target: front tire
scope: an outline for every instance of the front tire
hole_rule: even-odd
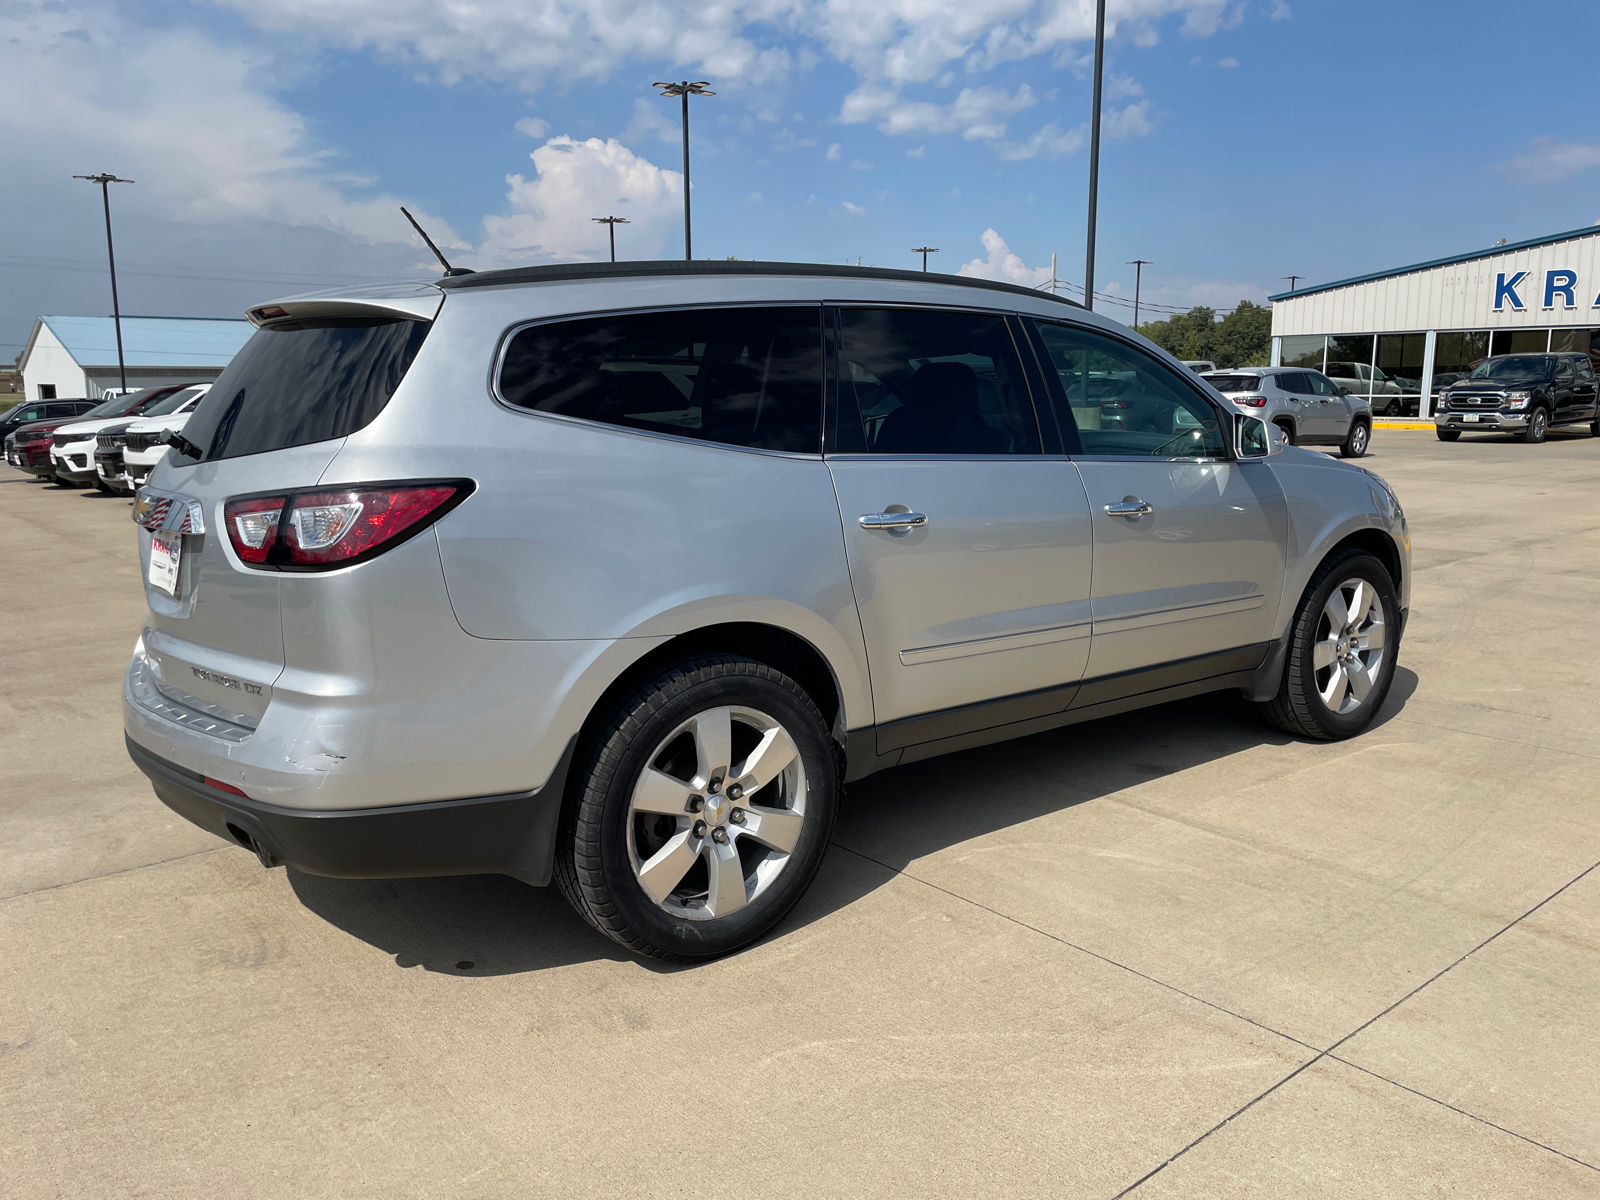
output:
[[[1308,583],[1291,627],[1288,657],[1277,696],[1258,707],[1270,723],[1292,734],[1318,740],[1341,740],[1364,732],[1380,710],[1392,683],[1400,630],[1398,600],[1394,584],[1382,562],[1366,552],[1351,548],[1329,555]]]
[[[1529,417],[1529,422],[1525,429],[1517,434],[1518,440],[1531,444],[1540,444],[1545,442],[1548,433],[1549,419],[1545,408],[1540,407],[1534,409]]]
[[[1438,440],[1445,442],[1455,442],[1459,440],[1462,433],[1458,430],[1435,427]]]
[[[811,698],[789,677],[762,663],[729,655],[704,655],[674,665],[620,703],[602,725],[589,751],[566,834],[559,844],[554,876],[565,897],[597,930],[635,952],[661,960],[694,961],[725,955],[760,938],[794,906],[813,878],[827,847],[837,807],[840,775],[837,752],[826,721]]]
[[[1359,458],[1365,455],[1370,444],[1371,428],[1365,421],[1357,420],[1352,423],[1345,440],[1340,446],[1340,456],[1347,458]]]

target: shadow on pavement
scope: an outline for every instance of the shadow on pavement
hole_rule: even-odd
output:
[[[974,838],[1267,744],[1288,746],[1292,739],[1266,725],[1235,691],[1198,697],[910,765],[867,778],[848,787],[834,835],[834,846],[854,851],[880,864],[862,869],[859,859],[834,852],[825,860],[808,894],[777,930],[790,933],[860,900],[916,859]],[[329,923],[394,956],[396,966],[466,976],[518,974],[596,960],[634,961],[653,970],[672,973],[685,967],[638,959],[593,930],[568,906],[555,887],[535,888],[502,876],[372,881],[330,879],[290,871],[291,886],[302,903]],[[1418,687],[1416,674],[1400,666],[1375,730],[1397,715]]]

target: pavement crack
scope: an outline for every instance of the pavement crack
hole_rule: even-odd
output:
[[[1439,1105],[1451,1111],[1557,1155],[1578,1165],[1600,1172],[1600,1167],[1466,1110],[1458,1107],[1429,1094],[1418,1090],[1340,1056],[1329,1053],[1324,1056],[1418,1097]]]
[[[223,845],[209,849],[171,857],[100,874],[85,877],[0,896],[1,903],[47,892],[116,877],[192,858],[216,853],[232,847]]]
[[[1005,913],[884,862],[859,850],[831,841],[833,847],[878,865],[896,875],[913,881],[1069,948],[1124,971],[1153,984],[1314,1052],[1322,1053],[1318,1047],[1132,967]]]

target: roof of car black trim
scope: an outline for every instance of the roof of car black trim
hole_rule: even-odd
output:
[[[628,262],[555,264],[495,270],[439,279],[437,286],[447,291],[487,286],[627,277],[678,275],[741,275],[829,277],[948,284],[1014,293],[1055,301],[1072,307],[1083,308],[1075,301],[1014,283],[971,277],[900,269],[786,262],[653,260]]]

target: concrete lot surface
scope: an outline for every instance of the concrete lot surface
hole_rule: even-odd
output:
[[[367,883],[275,872],[168,813],[124,756],[118,711],[120,674],[143,611],[128,502],[0,475],[0,550],[8,618],[0,693],[0,1194],[9,1197],[685,1196],[1418,1197],[1600,1196],[1600,706],[1600,441],[1557,434],[1543,447],[1381,430],[1368,463],[1399,489],[1415,538],[1414,608],[1394,692],[1377,728],[1348,744],[1307,745],[1267,730],[1237,698],[1213,696],[921,764],[852,785],[833,850],[802,907],[760,946],[720,962],[684,970],[634,961],[589,931],[556,895],[498,878]]]

